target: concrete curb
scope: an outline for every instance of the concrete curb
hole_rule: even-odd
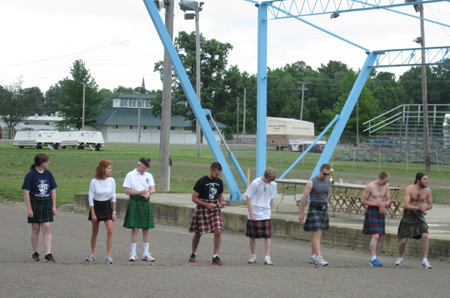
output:
[[[333,226],[330,221],[330,231],[322,233],[322,243],[334,246],[345,246],[353,249],[356,248],[369,249],[370,236],[364,236],[361,229],[348,228]],[[177,225],[189,227],[191,222],[194,207],[181,206],[156,202],[152,202],[153,215],[156,223],[167,225]],[[312,233],[303,232],[303,223],[288,219],[276,218],[276,215],[272,214],[272,235],[274,236],[297,240],[311,241]],[[225,231],[245,234],[247,218],[247,215],[233,212],[231,207],[222,211]],[[443,260],[450,259],[450,241],[430,238],[429,258]],[[384,236],[382,247],[382,252],[388,255],[397,256],[398,252],[398,238],[396,234],[388,233]],[[89,213],[88,194],[75,194],[74,197],[73,212]],[[416,241],[409,239],[404,256],[422,257],[422,241]],[[116,204],[116,212],[119,217],[125,217],[129,199],[117,197]]]

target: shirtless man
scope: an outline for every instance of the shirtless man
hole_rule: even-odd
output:
[[[399,256],[395,264],[397,266],[401,266],[403,261],[403,255],[408,238],[422,239],[423,257],[422,268],[426,269],[430,269],[432,268],[427,259],[429,247],[428,226],[424,217],[427,213],[427,210],[431,210],[433,206],[431,190],[428,187],[428,178],[425,173],[420,172],[416,174],[415,180],[415,184],[409,186],[405,189],[404,200],[404,209],[403,216],[398,229],[398,236],[400,240],[399,249]],[[424,201],[428,202],[426,206],[422,205]]]
[[[382,239],[385,234],[385,218],[386,206],[390,204],[390,191],[388,182],[390,181],[389,173],[384,171],[379,175],[378,179],[368,184],[365,189],[361,200],[361,204],[368,206],[366,211],[363,229],[362,233],[365,235],[373,235],[370,244],[371,259],[368,265],[376,267],[382,266],[382,263],[377,260],[377,254],[380,250]]]

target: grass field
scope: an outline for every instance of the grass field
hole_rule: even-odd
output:
[[[25,176],[33,162],[35,154],[41,152],[48,154],[50,158],[49,170],[53,173],[58,186],[57,191],[57,204],[72,203],[74,193],[87,193],[96,166],[101,159],[108,159],[113,161],[112,174],[116,181],[118,194],[124,192],[122,185],[126,174],[136,167],[137,161],[140,157],[144,156],[152,159],[150,171],[155,179],[156,187],[158,192],[158,169],[159,147],[144,145],[108,145],[97,152],[89,150],[61,149],[53,151],[47,148],[41,150],[13,147],[11,143],[0,143],[0,198],[15,201],[23,200],[21,187]],[[207,147],[202,148],[202,158],[196,157],[196,146],[183,147],[179,146],[172,146],[169,151],[174,163],[171,169],[171,192],[178,193],[191,193],[196,180],[209,173],[209,165],[215,160]],[[352,169],[353,162],[343,161],[335,161],[331,159],[335,172],[334,177],[336,181],[340,178],[344,180],[369,182],[375,180],[381,170],[389,171],[391,175],[391,185],[404,184],[413,184],[415,173],[424,170],[424,164],[410,164],[407,172],[406,164],[392,163],[382,163],[379,171],[378,163],[368,162],[356,162]],[[433,193],[433,199],[435,203],[450,204],[450,196],[448,195],[450,166],[440,166],[440,173],[437,173],[437,166],[432,164],[432,170],[429,174],[429,186]],[[299,157],[300,153],[267,149],[267,166],[274,167],[279,177]],[[303,166],[301,161],[285,178],[308,179],[318,160],[320,155],[313,153],[307,153]],[[255,178],[256,166],[256,150],[239,148],[235,154],[245,174],[250,168],[251,180]],[[230,161],[228,161],[242,193],[246,190]]]

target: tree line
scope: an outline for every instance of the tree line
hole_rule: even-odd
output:
[[[267,77],[267,116],[300,119],[302,90],[304,85],[304,100],[302,120],[314,122],[316,132],[322,131],[336,115],[340,113],[360,71],[349,68],[344,62],[330,61],[315,70],[303,61],[298,61],[278,68],[268,68]],[[65,120],[58,124],[62,127],[81,128],[83,83],[85,85],[86,111],[86,125],[92,125],[101,113],[112,106],[112,98],[121,93],[132,93],[141,92],[156,95],[151,101],[153,107],[152,112],[155,116],[160,116],[162,94],[161,90],[146,90],[140,86],[134,88],[119,86],[113,90],[100,89],[82,60],[76,60],[70,70],[71,78],[67,77],[50,87],[44,94],[36,87],[21,89],[21,78],[13,86],[0,86],[0,115],[10,126],[22,116],[28,116],[35,113],[48,114],[60,111]],[[210,109],[215,120],[226,124],[226,134],[235,133],[237,122],[237,97],[242,101],[246,89],[246,133],[256,133],[256,111],[257,93],[256,74],[250,74],[245,71],[241,72],[238,65],[228,65],[228,57],[233,47],[230,43],[224,43],[214,39],[206,40],[202,34],[200,38],[201,82],[201,101],[204,108]],[[364,135],[362,123],[402,104],[422,104],[421,65],[410,69],[398,78],[392,73],[373,69],[358,99],[359,109],[359,134]],[[450,67],[443,65],[427,67],[428,99],[429,104],[450,104]],[[175,39],[174,43],[191,83],[195,86],[196,71],[195,32],[189,33],[181,31]],[[172,114],[182,115],[191,120],[195,119],[178,79],[173,72]],[[356,113],[354,110],[342,135],[354,136],[356,132]],[[154,71],[160,72],[162,81],[163,61],[155,63]],[[239,128],[243,125],[243,110],[242,105],[239,111]]]

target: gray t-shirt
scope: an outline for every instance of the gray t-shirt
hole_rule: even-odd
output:
[[[320,179],[316,176],[317,177],[312,178],[313,185],[312,189],[310,193],[310,202],[325,204],[329,203],[328,202],[328,195],[329,189],[331,184],[329,179],[323,179],[325,180]]]

